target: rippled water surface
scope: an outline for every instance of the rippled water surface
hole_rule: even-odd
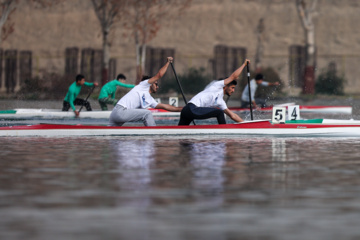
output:
[[[0,239],[145,239],[225,239],[360,239],[359,223],[360,203],[360,149],[360,138],[305,138],[231,137],[222,136],[207,138],[134,137],[58,138],[0,138]]]

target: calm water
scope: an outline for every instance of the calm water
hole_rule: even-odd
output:
[[[148,137],[144,138],[126,137],[62,138],[0,138],[0,239],[65,239],[88,240],[106,239],[163,240],[194,239],[198,240],[273,239],[360,239],[359,221],[360,217],[360,138],[281,138],[241,136],[228,138],[223,137],[180,137]],[[62,102],[12,101],[0,101],[1,109],[32,107],[39,108],[56,108]],[[315,102],[311,105],[353,105],[353,116],[324,116],[329,118],[360,119],[360,102],[355,100],[350,103]],[[1,121],[0,125],[17,124],[31,124],[48,121],[40,120],[22,121]],[[56,123],[90,123],[83,120],[60,120]],[[270,118],[271,115],[260,116],[255,113],[255,118]],[[108,124],[103,119],[95,124]],[[306,116],[302,117],[315,118],[323,116]],[[177,124],[176,119],[168,124]]]
[[[0,239],[137,239],[204,239],[208,240],[257,239],[359,239],[360,190],[359,159],[360,139],[344,138],[266,138],[244,137],[190,138],[151,137],[141,138],[130,137],[103,138],[0,138]]]

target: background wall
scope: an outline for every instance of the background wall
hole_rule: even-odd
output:
[[[247,57],[253,61],[256,49],[256,30],[260,17],[265,19],[265,34],[263,67],[270,66],[277,70],[282,80],[287,85],[285,90],[289,95],[299,93],[298,88],[292,85],[289,76],[289,47],[295,44],[304,45],[304,33],[300,20],[296,11],[295,2],[290,0],[193,0],[191,7],[179,16],[170,17],[164,20],[157,36],[148,44],[153,47],[174,48],[177,73],[182,73],[190,67],[205,67],[209,73],[213,73],[209,60],[214,57],[214,47],[219,44],[247,48]],[[99,24],[91,4],[90,0],[72,0],[64,3],[49,10],[34,9],[27,6],[19,7],[10,19],[15,23],[15,31],[1,45],[2,49],[30,50],[33,54],[33,76],[40,75],[42,71],[64,73],[65,64],[65,49],[70,47],[102,49],[102,38]],[[360,74],[359,62],[360,58],[360,29],[355,25],[360,19],[360,1],[352,0],[320,0],[318,6],[319,13],[316,19],[317,74],[332,61],[336,62],[338,71],[344,74],[347,80],[345,91],[352,94],[360,93],[360,82],[356,80]],[[122,72],[128,76],[129,82],[134,82],[135,75],[135,45],[131,37],[126,35],[124,30],[120,24],[111,36],[111,57],[117,58],[117,72]],[[4,93],[4,83],[0,89]]]

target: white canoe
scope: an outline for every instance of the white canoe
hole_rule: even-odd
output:
[[[282,124],[273,124],[268,120],[262,120],[247,122],[236,124],[212,125],[171,126],[139,127],[128,126],[118,127],[100,126],[78,125],[69,125],[47,124],[29,125],[0,127],[0,136],[5,137],[22,137],[26,136],[37,137],[60,137],[83,136],[129,136],[164,135],[178,136],[185,135],[196,135],[200,136],[213,135],[237,135],[274,136],[297,137],[360,137],[360,121],[346,120],[329,120],[316,119],[312,120],[299,120]]]
[[[15,109],[11,110],[0,111],[0,119],[75,119],[75,115],[73,111],[64,112],[60,110],[54,109],[40,109],[23,108],[19,109]],[[79,118],[88,119],[109,119],[111,111],[85,111],[80,112]],[[179,117],[181,113],[177,112],[170,112],[160,109],[150,109],[155,117]]]
[[[338,114],[351,115],[352,113],[352,107],[350,106],[308,106],[301,105],[299,108],[301,113],[308,113],[327,114]],[[230,108],[231,110],[241,112],[249,112],[250,110],[249,108],[243,109],[245,108]],[[265,112],[272,112],[273,107],[265,107],[267,108],[262,108],[256,111]],[[290,105],[288,104],[281,104],[275,106],[281,106],[286,107]]]
[[[72,111],[67,112],[63,112],[57,109],[40,109],[22,108],[17,109],[0,111],[0,119],[8,120],[17,119],[73,119],[76,117]],[[352,106],[300,106],[300,112],[303,113],[344,114],[352,114]],[[88,119],[108,119],[112,111],[81,111],[79,118]],[[152,111],[155,118],[160,117],[179,117],[181,112],[169,112],[165,110],[159,109],[149,109]],[[248,112],[250,109],[236,108],[229,108],[232,110],[238,112]],[[265,112],[271,112],[273,107],[268,107],[260,110],[260,111]]]

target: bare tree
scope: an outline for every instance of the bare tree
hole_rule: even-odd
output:
[[[1,6],[0,12],[1,10],[0,27],[1,31],[0,32],[0,43],[7,38],[7,37],[13,30],[13,24],[8,21],[10,16],[15,10],[17,6],[18,2],[18,0],[1,0],[0,3],[0,8]]]
[[[262,65],[261,61],[263,56],[264,48],[264,33],[265,29],[264,18],[259,19],[259,23],[256,30],[257,40],[256,52],[255,57],[255,70],[257,73],[261,72]]]
[[[303,91],[304,94],[314,94],[315,78],[316,53],[315,36],[315,27],[313,19],[317,14],[316,8],[318,0],[312,0],[311,6],[307,8],[305,0],[296,0],[296,4],[297,10],[303,26],[305,34],[305,42],[306,53],[305,62],[306,64],[305,69]]]
[[[145,68],[146,53],[146,49],[147,45],[156,35],[160,29],[162,20],[163,20],[170,15],[173,16],[180,13],[189,6],[192,0],[132,0],[126,13],[127,17],[124,26],[131,32],[131,36],[134,37],[136,48],[136,56],[137,82],[139,82]]]
[[[21,4],[31,4],[36,7],[45,8],[59,3],[66,0],[29,0],[25,1],[15,0],[0,0],[0,43],[8,37],[14,30],[14,23],[10,21],[9,22],[11,14],[16,10],[16,8]]]
[[[110,48],[109,35],[113,29],[115,23],[121,20],[122,13],[128,4],[132,0],[91,0],[97,17],[100,23],[103,39],[103,53],[102,80],[102,85],[104,85],[108,79],[108,73],[110,57]]]

